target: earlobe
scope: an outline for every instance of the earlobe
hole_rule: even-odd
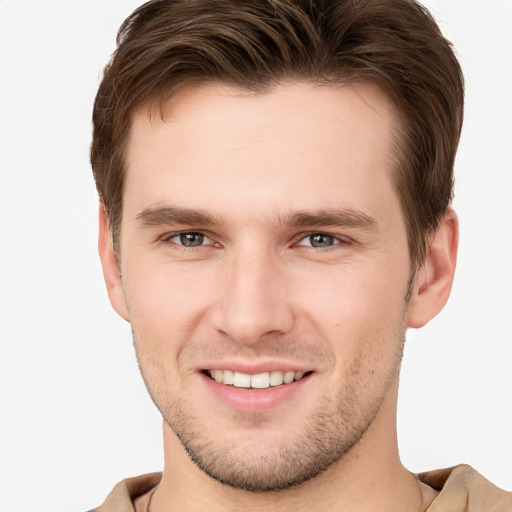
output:
[[[438,314],[444,307],[450,294],[455,272],[458,243],[458,220],[454,211],[449,209],[440,222],[438,228],[429,240],[425,262],[417,272],[410,304],[408,318],[408,326],[414,328],[422,327]]]
[[[129,317],[125,298],[123,285],[118,260],[113,248],[108,219],[104,206],[100,202],[99,213],[99,229],[98,248],[109,299],[116,312],[125,320],[129,322]]]

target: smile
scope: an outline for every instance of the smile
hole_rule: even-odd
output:
[[[300,379],[313,372],[275,371],[258,373],[253,375],[227,370],[206,370],[205,373],[217,382],[239,388],[243,388],[264,389],[273,386],[280,386],[284,384],[289,384]]]

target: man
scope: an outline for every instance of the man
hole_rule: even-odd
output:
[[[95,102],[91,160],[101,202],[99,249],[109,296],[115,309],[132,327],[137,357],[145,383],[164,420],[165,471],[121,482],[98,510],[289,510],[414,511],[511,510],[512,498],[466,466],[414,476],[401,465],[398,454],[395,423],[399,373],[406,329],[424,325],[443,308],[449,296],[455,268],[458,236],[457,219],[451,207],[454,159],[462,125],[463,81],[458,61],[427,11],[411,0],[361,1],[251,0],[156,0],[143,5],[126,20],[119,33],[118,48],[106,71]]]

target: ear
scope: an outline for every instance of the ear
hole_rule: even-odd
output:
[[[98,247],[105,281],[109,298],[112,305],[116,312],[125,320],[129,322],[129,317],[124,292],[120,269],[117,257],[113,248],[108,217],[103,204],[100,203],[99,214],[99,232]]]
[[[436,231],[430,238],[428,242],[426,258],[424,263],[416,274],[408,315],[408,326],[414,328],[422,327],[438,314],[444,307],[450,294],[455,272],[459,234],[457,216],[453,210],[449,209],[442,219]]]

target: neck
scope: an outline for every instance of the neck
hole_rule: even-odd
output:
[[[165,467],[162,480],[152,499],[151,512],[176,510],[220,512],[231,512],[237,510],[252,510],[280,512],[298,512],[316,510],[328,512],[336,510],[375,512],[400,512],[423,511],[435,496],[430,488],[420,485],[416,477],[404,468],[399,460],[396,433],[396,405],[397,383],[389,392],[375,420],[357,444],[339,460],[317,476],[301,484],[282,491],[258,493],[235,489],[217,482],[205,474],[193,463],[170,427],[164,422]]]

